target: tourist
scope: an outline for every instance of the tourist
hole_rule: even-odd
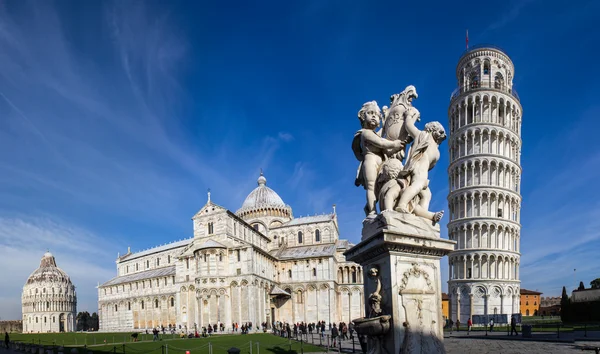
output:
[[[131,337],[133,342],[137,342],[138,340],[138,335],[140,335],[136,332],[135,332],[131,334]]]
[[[516,328],[516,319],[514,315],[511,317],[511,321],[510,323],[511,327],[511,331],[510,335],[512,336],[513,330],[515,334],[515,335],[519,336]]]
[[[9,335],[7,331],[5,331],[5,345],[8,350],[9,348]]]
[[[337,346],[337,338],[339,334],[337,326],[332,326],[331,333],[332,342],[332,346],[335,347]]]
[[[457,332],[460,332],[460,322],[459,318],[457,318],[456,323]]]
[[[467,322],[468,330],[468,334],[470,334],[471,329],[472,325],[472,321],[470,317]]]
[[[490,326],[490,332],[493,332],[494,322],[494,321],[495,320],[491,319],[489,324]]]

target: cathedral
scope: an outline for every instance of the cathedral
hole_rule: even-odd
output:
[[[364,302],[362,269],[358,264],[346,261],[344,253],[352,244],[340,238],[335,208],[331,214],[294,218],[291,207],[285,204],[279,195],[267,186],[267,181],[261,172],[255,188],[235,213],[211,201],[209,192],[207,203],[193,216],[193,237],[136,253],[128,252],[117,259],[117,276],[98,287],[100,331],[125,331],[161,327],[192,331],[210,325],[222,325],[229,331],[234,323],[241,325],[249,322],[256,326],[265,323],[269,326],[276,321],[292,323],[324,321],[328,323],[347,322],[364,315]]]

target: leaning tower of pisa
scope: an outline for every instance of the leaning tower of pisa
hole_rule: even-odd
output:
[[[458,87],[452,94],[448,112],[450,132],[449,144],[450,154],[448,199],[450,214],[448,229],[449,238],[457,242],[455,251],[449,254],[449,275],[450,317],[454,321],[459,318],[464,325],[470,317],[475,325],[484,324],[493,318],[496,324],[510,322],[511,314],[519,314],[520,217],[521,196],[520,191],[521,168],[520,164],[522,107],[517,92],[513,89],[514,67],[508,55],[495,46],[483,45],[468,49],[460,58],[456,70]]]

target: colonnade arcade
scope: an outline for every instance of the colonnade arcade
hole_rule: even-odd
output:
[[[460,193],[452,193],[448,201],[452,221],[459,219],[484,216],[488,218],[496,218],[503,220],[511,221],[517,224],[520,222],[520,196],[512,192],[505,192],[493,190],[464,190]]]
[[[466,321],[471,315],[476,313],[486,315],[499,315],[504,314],[511,315],[518,312],[519,290],[517,286],[509,286],[505,288],[496,285],[482,284],[472,286],[464,285],[459,287],[453,288],[450,293],[450,310],[453,318],[459,318],[466,323]]]
[[[512,254],[506,254],[499,252],[474,252],[467,254],[459,255],[455,255],[449,258],[449,280],[482,279],[509,280],[515,280],[519,279],[519,273],[520,257]]]
[[[479,159],[471,159],[467,161],[459,161],[451,165],[448,170],[449,176],[449,184],[452,192],[458,189],[473,186],[490,186],[503,188],[518,193],[521,170],[519,166],[511,162],[492,158],[488,159],[483,158]]]
[[[451,161],[455,161],[460,158],[476,154],[478,155],[482,154],[497,155],[502,158],[507,159],[516,163],[520,163],[520,139],[513,133],[505,129],[493,127],[472,127],[451,137],[448,142]]]
[[[350,283],[355,283],[359,282],[358,280],[362,279],[363,275],[362,274],[362,269],[360,266],[356,266],[342,266],[338,267],[337,276],[337,281],[339,284]]]
[[[504,93],[492,94],[487,93],[483,94],[471,94],[466,96],[460,100],[455,100],[452,104],[449,110],[450,124],[450,132],[453,133],[465,126],[476,123],[494,124],[511,130],[517,134],[521,133],[521,120],[522,114],[519,104],[511,102],[511,99],[506,99]]]
[[[498,223],[478,222],[477,221],[468,224],[449,226],[449,239],[457,242],[457,250],[470,249],[495,249],[516,252],[520,252],[520,235],[518,227],[514,225],[506,225],[502,222]]]

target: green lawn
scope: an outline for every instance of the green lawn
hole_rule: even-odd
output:
[[[241,349],[241,354],[258,354],[262,353],[269,354],[289,354],[305,352],[323,352],[323,348],[300,342],[292,341],[270,334],[226,335],[219,335],[206,338],[188,339],[180,339],[175,335],[173,340],[171,335],[166,335],[162,341],[152,342],[152,335],[143,335],[146,340],[142,341],[142,335],[138,338],[139,342],[131,342],[130,334],[116,333],[62,333],[60,334],[15,334],[10,338],[28,343],[34,342],[49,345],[61,345],[64,339],[65,348],[74,347],[76,342],[80,353],[86,354],[90,351],[94,353],[160,353],[185,354],[187,350],[192,354],[209,354],[209,348],[212,347],[212,353],[226,353],[227,349],[234,347]],[[103,343],[105,338],[111,342],[114,335],[114,343],[106,345],[100,344],[94,345],[92,340],[96,339],[96,343]],[[79,346],[87,341],[87,349]],[[126,343],[122,342],[125,337]]]

